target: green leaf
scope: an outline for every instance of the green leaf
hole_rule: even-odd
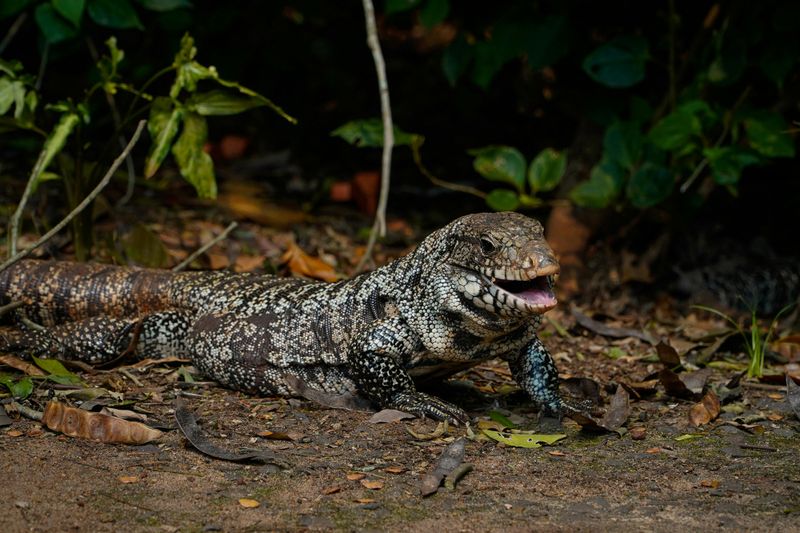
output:
[[[82,17],[85,5],[85,0],[51,0],[52,5],[59,14],[71,22],[76,28],[80,26],[80,22]]]
[[[680,149],[689,144],[702,133],[703,127],[701,116],[712,116],[713,114],[708,104],[699,100],[692,100],[682,105],[656,123],[648,134],[650,141],[661,149],[670,151]]]
[[[622,170],[612,162],[602,161],[592,169],[589,180],[579,183],[569,194],[570,199],[577,205],[585,207],[600,208],[604,208],[611,204],[619,193],[623,179]]]
[[[731,84],[740,78],[744,71],[747,65],[747,46],[744,40],[733,32],[727,32],[724,36],[724,40],[715,59],[710,66],[708,72],[708,78],[710,82],[721,84]]]
[[[206,118],[196,113],[188,112],[184,114],[183,129],[180,136],[172,148],[172,152],[178,164],[182,176],[193,185],[200,198],[216,198],[217,188],[214,171],[213,162],[209,154],[203,150],[207,139],[207,127]]]
[[[750,114],[744,120],[748,140],[752,148],[762,155],[769,157],[795,157],[795,148],[793,139],[788,132],[788,126],[780,115],[766,111],[757,111]]]
[[[496,211],[514,211],[519,207],[520,203],[519,196],[513,191],[506,189],[495,189],[490,191],[486,198],[486,202],[488,206]]]
[[[583,62],[583,70],[594,80],[608,87],[615,88],[624,88],[633,86],[642,80],[645,75],[645,64],[649,57],[647,40],[640,36],[621,36],[601,46],[588,55]]]
[[[92,20],[101,26],[119,29],[127,29],[131,28],[143,30],[144,28],[137,14],[129,0],[88,0],[88,13]]]
[[[760,159],[755,153],[737,146],[728,146],[717,148],[708,148],[703,151],[703,155],[708,159],[715,182],[721,185],[735,185],[739,181],[743,169],[747,166],[758,163]]]
[[[77,35],[76,29],[57,13],[54,7],[50,4],[40,4],[36,9],[34,15],[35,20],[45,40],[50,44],[54,44],[71,38]]]
[[[530,164],[527,176],[529,185],[532,192],[549,191],[555,188],[560,182],[565,172],[567,160],[566,153],[557,151],[551,148],[546,148],[539,153]]]
[[[385,14],[387,15],[391,14],[410,10],[416,7],[420,4],[422,0],[386,0],[385,9]]]
[[[240,94],[225,90],[218,89],[202,93],[195,93],[187,100],[185,105],[188,110],[193,111],[205,116],[214,115],[228,115],[237,114],[256,107],[265,106],[264,102],[257,98]]]
[[[525,432],[502,433],[498,431],[489,429],[482,429],[483,433],[494,440],[513,447],[530,448],[539,448],[543,444],[551,445],[566,438],[567,434],[540,434]]]
[[[125,237],[123,246],[127,258],[135,265],[154,268],[164,268],[168,266],[170,262],[166,248],[156,233],[152,231],[146,226],[142,224],[136,224],[131,232]]]
[[[33,0],[3,0],[0,4],[0,20],[15,15],[20,12],[33,2]]]
[[[516,425],[511,420],[501,413],[497,411],[489,411],[489,417],[496,422],[497,422],[506,428],[511,429],[515,429]]]
[[[34,178],[34,182],[32,186],[34,191],[40,182],[40,174],[47,168],[54,158],[63,148],[68,138],[80,122],[79,116],[75,113],[70,112],[62,115],[59,121],[53,130],[48,136],[42,149],[43,156],[40,165],[36,167],[37,173]]]
[[[524,156],[515,148],[507,146],[488,146],[483,148],[468,150],[469,154],[475,156],[473,163],[474,169],[485,178],[489,180],[503,182],[513,185],[520,193],[524,189],[526,169],[526,162]]]
[[[626,193],[633,206],[639,208],[646,208],[656,205],[665,199],[671,194],[674,183],[674,178],[671,172],[665,167],[648,162],[646,162],[632,175],[627,185]]]
[[[450,8],[449,0],[428,0],[420,11],[420,21],[424,27],[430,28],[442,22],[448,15]]]
[[[189,0],[137,0],[140,5],[148,10],[158,12],[164,12],[182,8],[192,8],[194,4]]]
[[[639,127],[635,122],[629,121],[617,121],[608,127],[604,135],[603,144],[603,158],[613,162],[626,170],[630,171],[638,162],[642,155],[643,141],[643,137]]]
[[[184,112],[182,107],[173,107],[173,102],[167,97],[157,97],[152,105],[148,121],[148,128],[152,141],[151,149],[146,160],[144,174],[145,178],[152,177],[156,172],[167,155],[174,139],[177,134]]]
[[[376,118],[359,120],[351,121],[339,127],[331,132],[331,136],[338,137],[350,144],[357,147],[383,147],[383,124],[381,119]],[[421,135],[406,132],[394,126],[394,142],[395,146],[411,145],[418,142],[422,137]]]
[[[45,377],[51,381],[62,384],[81,384],[82,382],[80,378],[66,369],[60,361],[53,359],[45,359],[32,356],[34,363],[49,374]]]
[[[16,102],[18,110],[20,101],[24,102],[25,88],[24,83],[18,80],[12,80],[6,77],[0,78],[0,115],[4,115]]]
[[[17,380],[14,376],[7,374],[0,374],[0,384],[5,385],[13,397],[17,399],[23,399],[28,397],[33,391],[33,380],[29,377],[23,377]]]
[[[466,40],[463,35],[460,34],[445,50],[442,56],[442,69],[446,78],[451,86],[455,86],[456,83],[466,70],[474,56],[474,49]]]

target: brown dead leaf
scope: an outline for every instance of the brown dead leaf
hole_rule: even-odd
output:
[[[23,435],[23,432],[15,429],[13,429],[6,432],[6,435],[10,437],[19,437]]]
[[[708,488],[712,488],[717,489],[720,485],[720,480],[716,479],[712,479],[714,480],[703,480],[700,482],[700,486],[703,487]]]
[[[259,501],[253,499],[245,498],[241,498],[237,501],[242,507],[247,508],[257,508],[261,505]]]
[[[42,426],[37,426],[30,429],[26,432],[26,436],[31,437],[38,437],[43,435],[44,433],[41,427]]]
[[[782,400],[784,399],[784,395],[779,393],[768,393],[767,395],[770,399],[777,400]]]
[[[637,426],[629,429],[629,433],[632,440],[644,440],[646,436],[646,428],[641,426]]]
[[[209,268],[212,270],[219,270],[227,268],[231,264],[227,256],[227,255],[221,253],[208,251],[205,254],[209,261]]]
[[[352,183],[352,196],[361,211],[371,216],[375,213],[377,207],[378,197],[378,193],[380,186],[380,173],[373,171],[363,171],[355,174]]]
[[[405,468],[401,466],[391,466],[384,469],[385,472],[393,474],[400,474],[406,471],[406,468]]]
[[[353,501],[357,502],[355,503],[366,504],[373,503],[377,500],[370,498],[360,498]]]
[[[262,266],[266,258],[264,255],[256,255],[240,254],[236,259],[233,266],[233,270],[238,273],[243,272],[250,272]]]
[[[292,273],[296,275],[319,279],[330,282],[339,280],[341,277],[332,266],[318,258],[308,255],[299,246],[291,241],[281,258],[282,263],[286,263]]]
[[[771,413],[767,415],[767,419],[771,421],[779,421],[783,419],[783,415],[776,413]]]
[[[647,448],[649,449],[645,450],[645,453],[650,454],[658,454],[662,452],[662,449],[659,447],[655,447],[651,448]]]
[[[44,376],[47,374],[35,365],[10,354],[0,355],[0,364],[4,364],[31,376]]]
[[[98,413],[90,412],[70,407],[55,401],[50,401],[46,406],[42,419],[42,423],[51,430],[59,432],[69,436],[111,443],[138,444],[145,444],[160,437],[162,432],[140,423]]]
[[[131,484],[139,482],[140,478],[136,476],[121,476],[117,478],[121,483],[126,484]]]
[[[269,430],[265,430],[257,433],[258,436],[266,439],[275,440],[280,440],[289,441],[293,440],[289,434],[280,432],[274,432]]]
[[[693,406],[689,413],[689,420],[692,425],[697,426],[704,425],[717,418],[720,412],[720,403],[718,397],[713,391],[709,391],[702,399],[702,400]]]
[[[322,494],[325,495],[329,495],[341,492],[343,488],[339,485],[332,485],[334,486],[327,487],[322,490]]]
[[[548,454],[555,457],[565,457],[567,454],[565,452],[557,450],[552,450],[554,451],[549,451]]]
[[[356,481],[364,479],[366,476],[366,474],[357,472],[352,472],[347,474],[347,479],[351,481]]]
[[[384,486],[384,481],[380,480],[371,480],[363,479],[359,481],[364,487],[370,490],[381,490]]]
[[[389,423],[407,419],[415,418],[414,415],[401,411],[393,409],[383,409],[372,416],[367,422],[375,424],[382,423]]]
[[[288,228],[308,220],[308,215],[302,211],[291,209],[268,203],[258,198],[251,193],[239,192],[231,192],[219,195],[218,203],[232,212],[240,218],[245,218],[267,226]]]

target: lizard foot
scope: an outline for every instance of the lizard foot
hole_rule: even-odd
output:
[[[400,392],[394,396],[389,404],[383,407],[392,408],[422,417],[429,417],[438,420],[446,420],[453,423],[468,423],[469,417],[463,410],[456,406],[440,399],[434,396],[419,392]]]

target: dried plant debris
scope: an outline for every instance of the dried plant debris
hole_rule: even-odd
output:
[[[681,362],[680,357],[676,349],[666,342],[662,340],[656,346],[656,350],[659,360],[667,367],[674,370],[681,366]]]
[[[369,401],[362,397],[349,392],[341,394],[336,394],[328,393],[311,388],[302,380],[295,376],[287,375],[284,378],[286,383],[297,395],[326,407],[356,411],[374,411]]]
[[[390,423],[405,419],[411,419],[416,417],[414,415],[401,411],[393,409],[384,409],[371,416],[368,422],[373,424],[382,423]]]
[[[692,425],[697,426],[708,424],[719,416],[720,412],[720,402],[718,396],[712,391],[709,392],[703,396],[702,400],[693,406],[689,413],[689,420]]]
[[[58,402],[52,401],[47,404],[42,419],[42,423],[51,430],[59,432],[69,436],[109,443],[136,444],[144,444],[159,438],[163,434],[159,430],[151,428],[141,423],[70,407]]]
[[[437,439],[441,437],[447,433],[448,429],[448,421],[439,422],[439,423],[432,433],[420,433],[416,432],[412,429],[406,425],[406,431],[416,439],[422,441],[432,440]]]
[[[614,338],[627,338],[631,337],[639,339],[654,345],[656,342],[652,335],[645,331],[634,328],[626,328],[609,326],[591,318],[580,311],[574,306],[571,311],[578,324],[584,328],[597,334],[602,336]]]
[[[462,464],[465,454],[465,447],[466,441],[462,436],[446,447],[437,459],[432,470],[425,474],[422,479],[420,485],[420,492],[423,497],[436,493],[443,480]]]
[[[624,425],[630,414],[630,397],[625,387],[618,386],[606,412],[603,417],[599,420],[587,414],[581,413],[571,413],[571,418],[581,425],[583,430],[594,432],[616,432]]]
[[[800,385],[796,384],[790,375],[786,374],[786,385],[787,389],[786,398],[797,418],[800,419]]]
[[[285,462],[276,457],[272,451],[266,449],[260,450],[244,450],[240,452],[235,452],[221,448],[211,443],[203,434],[192,411],[187,408],[182,401],[176,400],[175,417],[179,428],[193,447],[204,454],[218,459],[237,462],[246,461],[256,461],[285,467]]]

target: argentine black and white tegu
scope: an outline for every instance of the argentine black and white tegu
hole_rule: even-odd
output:
[[[468,417],[461,408],[417,390],[412,376],[447,375],[495,356],[507,361],[517,383],[547,415],[558,416],[572,409],[559,397],[557,369],[536,333],[542,314],[557,305],[552,286],[560,268],[537,220],[515,213],[486,213],[463,216],[426,237],[413,252],[369,273],[335,283],[262,275],[203,271],[182,273],[69,262],[21,261],[0,274],[0,304],[23,302],[12,314],[16,327],[0,339],[0,348],[30,355],[78,359],[94,364],[112,361],[125,351],[143,357],[187,356],[202,373],[228,387],[256,394],[291,395],[285,376],[294,376],[311,388],[330,393],[356,392],[379,406],[440,419],[467,421]],[[31,321],[45,327],[26,327]]]

